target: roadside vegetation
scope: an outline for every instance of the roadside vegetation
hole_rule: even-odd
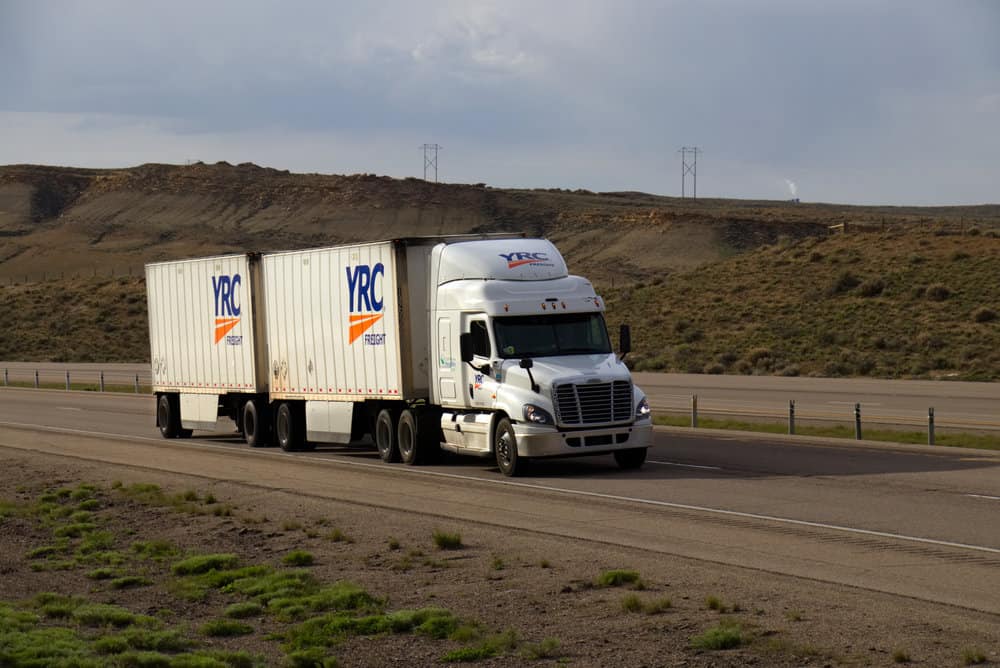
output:
[[[803,640],[800,631],[815,627],[825,634],[827,619],[792,621],[777,604],[770,615],[761,606],[750,612],[715,595],[699,595],[626,567],[583,572],[503,548],[464,541],[456,530],[398,531],[387,541],[383,529],[366,533],[338,516],[336,523],[357,532],[357,541],[329,541],[319,530],[334,525],[332,517],[268,518],[248,514],[214,490],[172,489],[150,483],[67,483],[65,478],[56,483],[28,484],[0,494],[0,546],[10,551],[10,581],[22,585],[17,596],[0,596],[0,665],[146,666],[242,668],[269,665],[314,666],[350,665],[360,656],[412,656],[419,665],[481,662],[587,662],[610,647],[590,645],[594,633],[610,638],[623,629],[655,643],[654,656],[666,651],[697,666],[715,662],[712,652],[736,652],[735,662],[795,666],[804,658],[836,656]],[[486,605],[469,599],[468,590],[483,574],[504,584],[485,586],[492,600]],[[984,653],[970,648],[961,655],[968,666],[987,660]],[[880,649],[888,657],[899,646]],[[214,508],[229,508],[230,514],[216,514]]]
[[[935,433],[935,446],[948,447],[957,447],[992,450],[1000,450],[1000,437],[987,434],[966,433],[954,430],[945,432],[938,428]],[[788,427],[787,422],[776,422],[763,420],[754,422],[728,419],[698,417],[698,428],[745,431],[778,434],[787,434]],[[865,440],[900,443],[919,444],[927,444],[928,432],[899,429],[875,429],[865,426],[861,434]],[[824,426],[799,423],[795,427],[795,435],[851,439],[856,437],[853,426],[841,425]],[[655,424],[667,426],[690,427],[690,416],[656,414],[653,419]]]
[[[628,358],[636,370],[692,373],[837,377],[928,378],[988,381],[1000,379],[1000,284],[988,277],[1000,275],[1000,241],[994,232],[976,228],[937,230],[929,226],[782,240],[684,273],[678,272],[626,286],[600,285],[608,303],[609,323],[615,333],[618,322],[628,321],[632,325],[634,353]]]

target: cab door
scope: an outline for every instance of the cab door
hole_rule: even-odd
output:
[[[485,315],[479,314],[463,315],[463,324],[462,331],[471,335],[474,358],[472,364],[462,364],[464,398],[467,406],[477,408],[494,408],[498,383],[492,376],[492,368],[495,357],[493,344],[488,321]]]

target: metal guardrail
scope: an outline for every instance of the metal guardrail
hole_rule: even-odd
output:
[[[802,411],[797,408],[795,400],[789,400],[787,407],[771,409],[746,406],[721,406],[699,400],[698,395],[691,395],[689,403],[673,402],[651,402],[652,412],[684,415],[690,414],[690,427],[697,427],[699,417],[707,415],[726,418],[748,418],[752,420],[769,420],[781,422],[787,421],[789,434],[795,434],[796,422],[832,422],[853,424],[856,439],[863,439],[863,425],[898,426],[913,426],[926,430],[929,444],[934,445],[937,428],[944,428],[969,431],[1000,431],[1000,422],[976,420],[965,420],[941,419],[935,412],[935,408],[928,405],[926,416],[878,414],[863,413],[861,402],[855,403],[850,411],[838,412],[816,410]]]
[[[107,371],[100,369],[67,369],[63,370],[31,369],[19,367],[15,369],[7,368],[2,369],[2,385],[6,387],[17,386],[26,386],[41,389],[64,389],[68,391],[80,386],[101,392],[110,391],[109,387],[119,391],[130,388],[137,394],[143,389],[152,386],[151,372],[128,372],[117,370]]]

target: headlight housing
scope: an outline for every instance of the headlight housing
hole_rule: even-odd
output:
[[[641,419],[650,417],[651,411],[647,398],[643,397],[640,401],[636,407],[635,416],[637,419]]]
[[[526,404],[523,408],[524,421],[535,424],[553,425],[554,421],[550,413],[544,409],[532,404]]]

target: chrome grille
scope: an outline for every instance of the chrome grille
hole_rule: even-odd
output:
[[[554,400],[557,423],[565,425],[600,425],[627,422],[632,421],[632,386],[627,380],[602,383],[588,383],[557,385],[554,389]]]

